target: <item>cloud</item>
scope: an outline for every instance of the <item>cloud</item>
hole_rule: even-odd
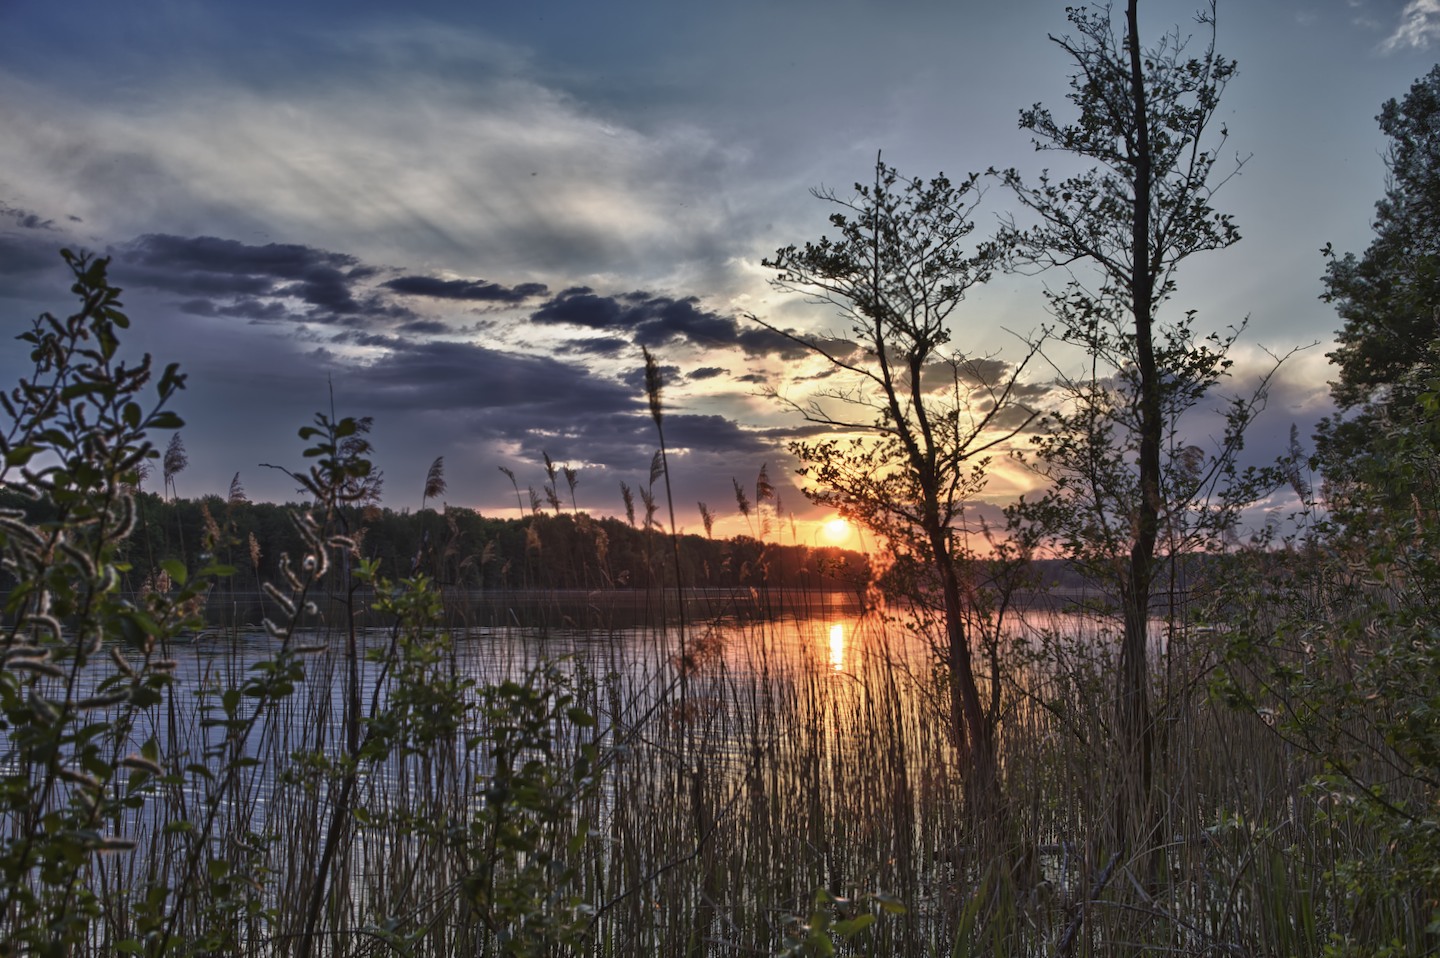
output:
[[[0,216],[14,220],[17,226],[26,229],[48,230],[52,231],[57,228],[53,220],[44,218],[39,214],[11,206],[0,201]]]
[[[993,357],[979,357],[958,360],[953,363],[943,359],[927,363],[922,370],[922,382],[927,391],[953,389],[957,386],[972,388],[1002,387],[1013,369],[1013,364]]]
[[[1400,15],[1400,21],[1393,33],[1383,42],[1381,49],[1386,54],[1402,48],[1428,49],[1432,41],[1440,37],[1440,0],[1409,0]]]
[[[677,446],[701,450],[711,453],[763,456],[774,452],[774,445],[770,442],[771,432],[744,429],[732,420],[716,414],[675,414],[665,418],[667,440]]]
[[[401,337],[350,330],[342,330],[331,337],[330,342],[339,345],[352,345],[361,347],[391,350],[407,348],[411,342]]]
[[[247,245],[236,240],[207,236],[188,237],[151,233],[121,245],[122,262],[134,283],[161,290],[229,294],[269,292],[282,280],[322,286],[331,285],[342,270],[356,267],[359,261],[356,257],[295,244],[270,243],[263,246]]]
[[[408,342],[385,356],[356,370],[367,387],[396,408],[450,412],[460,417],[471,412],[490,415],[499,410],[525,409],[540,417],[539,426],[544,429],[566,418],[594,414],[610,415],[640,409],[638,394],[592,374],[585,367],[549,357],[507,353],[476,344],[442,341]]]
[[[449,331],[449,327],[444,322],[437,320],[416,318],[403,323],[398,328],[400,332],[412,335],[427,334],[441,334]]]
[[[564,289],[531,314],[531,321],[543,325],[569,325],[590,329],[627,331],[637,344],[652,348],[680,344],[708,350],[735,346],[751,356],[773,356],[787,360],[803,359],[811,350],[780,332],[761,326],[741,323],[736,319],[703,309],[699,297],[676,298],[637,291],[613,295],[600,295],[588,286]],[[844,353],[854,349],[848,342],[826,340],[828,344],[840,343]]]
[[[694,370],[688,375],[688,379],[693,382],[703,381],[725,375],[730,371],[721,367],[708,366],[699,368]]]
[[[189,295],[182,308],[193,315],[240,317],[256,321],[301,321],[354,324],[376,320],[408,324],[418,321],[413,311],[388,302],[364,286],[379,270],[362,264],[356,256],[293,243],[252,245],[213,236],[190,237],[152,233],[120,245],[117,277],[126,284],[159,291]]]
[[[531,317],[533,322],[548,324],[566,324],[596,329],[608,329],[623,325],[620,321],[622,311],[619,301],[612,297],[596,295],[590,287],[573,287],[563,291],[554,298],[540,307]]]
[[[33,234],[11,234],[0,232],[0,276],[6,277],[6,288],[0,290],[0,295],[10,295],[18,291],[18,286],[12,286],[11,277],[17,284],[31,281],[39,287],[41,277],[59,269],[62,264],[55,243],[43,241]]]
[[[639,394],[645,393],[647,386],[647,373],[645,367],[635,366],[625,373],[623,381],[627,387]],[[681,370],[678,366],[671,364],[664,364],[656,366],[663,389],[672,385],[682,378]]]
[[[321,247],[338,235],[369,261],[389,261],[398,249],[438,270],[465,271],[478,261],[494,273],[583,279],[626,275],[649,281],[728,262],[744,248],[730,213],[744,156],[691,121],[636,119],[597,108],[534,75],[528,57],[475,31],[389,27],[362,34],[357,27],[328,25],[323,33],[278,34],[272,42],[304,44],[282,64],[257,56],[218,57],[197,68],[165,60],[102,93],[0,71],[0,116],[15,135],[0,143],[0,166],[10,181],[25,183],[30,206],[70,204],[103,236],[214,231],[221,223],[233,235],[282,237]],[[482,290],[451,287],[464,297]]]
[[[363,383],[366,407],[389,410],[396,416],[416,415],[443,426],[450,442],[520,450],[536,457],[541,449],[562,460],[582,461],[622,471],[644,467],[658,441],[640,385],[601,378],[583,366],[551,357],[508,353],[471,343],[391,341],[389,353],[361,367],[333,354],[325,357],[336,379]],[[674,411],[665,416],[666,437],[673,449],[689,448],[695,456],[727,458],[773,454],[772,437],[768,432],[748,429],[723,416]],[[679,377],[677,369],[668,369],[667,380]]]
[[[523,283],[511,288],[482,280],[443,280],[427,276],[409,275],[390,280],[380,285],[396,293],[445,299],[513,304],[529,298],[546,294],[549,290],[544,283]]]
[[[296,323],[304,321],[304,316],[293,312],[283,302],[275,300],[265,300],[251,296],[238,296],[228,303],[218,303],[212,299],[199,298],[182,301],[178,305],[180,310],[186,314],[203,317],[224,317],[242,319],[254,323]]]
[[[586,355],[608,357],[614,357],[629,349],[632,345],[628,340],[617,337],[593,337],[585,339],[567,342],[559,347],[561,352],[574,355]]]

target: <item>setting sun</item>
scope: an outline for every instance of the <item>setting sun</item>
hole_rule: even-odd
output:
[[[826,522],[823,527],[823,532],[826,539],[833,543],[840,543],[849,539],[852,533],[852,527],[846,519],[839,517]]]

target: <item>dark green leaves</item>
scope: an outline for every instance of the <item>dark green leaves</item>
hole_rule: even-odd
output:
[[[153,741],[131,755],[134,730],[162,700],[174,663],[156,653],[193,622],[194,602],[214,583],[214,569],[196,577],[174,559],[161,563],[176,587],[172,595],[149,592],[130,599],[119,592],[136,511],[133,488],[139,465],[156,455],[148,431],[179,426],[180,418],[163,407],[184,382],[173,365],[164,372],[158,399],[143,396],[152,374],[149,357],[132,366],[120,361],[118,331],[129,327],[117,290],[107,282],[108,259],[66,252],[62,254],[72,271],[79,309],[64,320],[44,313],[20,339],[30,345],[34,371],[3,395],[5,425],[0,485],[23,496],[25,515],[7,513],[0,551],[16,583],[5,598],[7,662],[0,672],[0,711],[8,745],[0,797],[7,810],[0,839],[0,914],[7,947],[28,954],[67,954],[92,945],[99,912],[92,871],[100,853],[129,854],[135,841],[126,833],[134,811],[153,798],[162,782]],[[153,930],[152,895],[139,891],[130,903]],[[149,944],[132,937],[116,944],[121,953],[146,951]]]

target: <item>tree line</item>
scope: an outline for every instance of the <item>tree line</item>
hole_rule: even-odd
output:
[[[1325,762],[1379,823],[1434,851],[1438,823],[1422,806],[1433,794],[1440,711],[1415,704],[1434,675],[1435,636],[1416,634],[1433,618],[1440,434],[1440,66],[1382,109],[1378,122],[1391,141],[1372,245],[1359,256],[1326,249],[1325,296],[1344,320],[1335,353],[1337,413],[1321,425],[1311,454],[1293,429],[1289,451],[1268,466],[1244,469],[1239,453],[1285,355],[1258,372],[1258,384],[1228,394],[1243,318],[1211,329],[1180,302],[1178,272],[1192,258],[1239,243],[1239,227],[1215,200],[1247,158],[1231,151],[1219,104],[1237,66],[1218,51],[1214,1],[1196,16],[1200,41],[1177,28],[1145,44],[1136,0],[1121,8],[1068,8],[1071,33],[1051,38],[1072,65],[1067,116],[1040,103],[1019,112],[1036,150],[1066,166],[1031,178],[1008,168],[961,178],[906,176],[877,157],[873,176],[848,192],[813,190],[829,208],[831,233],[769,257],[775,287],[826,305],[846,326],[847,339],[810,337],[756,321],[804,346],[831,367],[833,386],[796,400],[775,391],[798,415],[839,435],[794,443],[812,498],[874,528],[918,571],[935,601],[936,664],[948,687],[953,741],[967,769],[967,808],[975,835],[1010,835],[1016,811],[1007,800],[997,744],[1015,704],[1003,696],[997,601],[978,570],[995,551],[1023,564],[1035,554],[1062,555],[1111,601],[1105,611],[1119,639],[1109,696],[1113,814],[1090,834],[1097,861],[1123,862],[1149,888],[1158,886],[1175,787],[1169,730],[1194,689],[1192,679],[1174,683],[1177,639],[1219,623],[1233,668],[1226,694],[1274,720]],[[1045,292],[1049,320],[1011,361],[978,353],[964,344],[966,296],[1004,269],[1059,277]],[[976,536],[970,507],[996,452],[1019,441],[1019,457],[1045,482],[1010,506],[1005,534]],[[1230,576],[1207,601],[1175,600],[1170,583],[1191,557],[1231,557]],[[1239,548],[1239,517],[1249,505],[1286,495],[1292,505],[1291,528],[1262,532],[1256,549]],[[1000,183],[1017,206],[992,236],[977,237],[974,218],[987,180]],[[1435,871],[1407,852],[1384,880],[1390,892],[1434,886]],[[999,858],[1023,887],[1031,881],[1031,849],[1022,841]],[[1196,412],[1218,404],[1223,424],[1196,435]],[[1051,371],[1043,382],[1023,378],[1037,364]],[[1368,699],[1355,698],[1355,677],[1364,676]]]
[[[779,285],[836,307],[855,349],[779,329],[831,365],[840,385],[791,405],[833,435],[794,445],[815,499],[881,534],[892,553],[883,584],[912,602],[935,655],[919,684],[932,692],[963,787],[951,828],[959,928],[985,926],[996,954],[1028,941],[1031,953],[1433,953],[1440,921],[1440,635],[1440,326],[1440,67],[1380,111],[1390,177],[1368,250],[1327,260],[1324,289],[1341,314],[1337,406],[1307,453],[1299,436],[1272,466],[1244,471],[1238,458],[1265,387],[1225,399],[1224,426],[1204,445],[1190,435],[1191,413],[1224,388],[1241,324],[1211,332],[1178,299],[1177,269],[1194,256],[1234,245],[1240,233],[1214,196],[1244,160],[1221,161],[1229,136],[1217,110],[1236,65],[1216,52],[1214,2],[1201,15],[1198,51],[1176,30],[1144,46],[1134,0],[1122,10],[1073,8],[1058,46],[1072,64],[1069,121],[1038,104],[1019,114],[1035,145],[1083,168],[1065,175],[994,172],[1029,222],[1007,219],[994,237],[973,237],[981,177],[912,179],[881,161],[851,195],[819,190],[833,233],[767,259]],[[378,507],[364,421],[319,417],[302,431],[309,467],[291,474],[314,501],[289,508],[224,497],[171,501],[135,490],[144,463],[162,458],[147,434],[180,426],[166,408],[184,377],[116,358],[124,317],[101,260],[67,254],[83,305],[68,321],[46,315],[25,337],[38,371],[8,395],[1,537],[10,584],[0,699],[11,747],[0,789],[10,815],[0,848],[0,918],[54,954],[81,940],[103,910],[88,877],[118,845],[98,832],[157,788],[217,781],[214,769],[147,751],[118,759],[127,729],[163,701],[175,663],[162,653],[213,587],[262,590],[285,615],[269,623],[278,651],[210,708],[225,737],[208,752],[226,784],[249,762],[243,746],[268,706],[291,695],[312,654],[299,626],[316,590],[407,577],[384,592],[398,623],[384,666],[397,685],[363,706],[355,620],[340,628],[346,739],[308,771],[329,784],[319,876],[294,924],[301,954],[311,954],[340,878],[330,854],[344,842],[360,783],[395,752],[426,755],[473,703],[445,678],[432,583],[463,589],[762,589],[776,582],[859,587],[872,573],[860,556],[796,544],[663,533],[649,487],[643,524],[563,511],[555,465],[547,461],[549,512],[503,521],[463,510],[395,512]],[[1022,805],[1007,745],[1045,721],[1045,741],[1080,742],[1090,805],[1047,792],[1077,860],[1062,914],[1034,938],[1016,903],[1043,907],[1041,799]],[[492,852],[508,827],[507,790],[492,782],[466,851],[467,911],[495,924],[569,916],[561,941],[582,942],[578,898],[555,912],[520,845],[500,876]],[[216,800],[196,831],[174,830],[177,880],[138,900],[134,951],[168,954],[183,923],[221,929],[188,896],[210,894],[216,913],[237,914],[221,869],[201,886],[217,815],[238,803]],[[1061,271],[1047,298],[1052,323],[1004,363],[960,347],[966,294],[1001,269]],[[1233,783],[1206,780],[1189,760],[1205,732],[1243,722],[1283,753],[1284,802],[1251,808],[1220,804]],[[1017,589],[1036,576],[1037,556],[1058,556],[1098,592],[1101,632],[1038,630],[1017,640],[1001,626]],[[1009,508],[1006,528],[972,535],[971,509],[994,455],[1021,439],[1046,488]],[[515,688],[484,722],[502,756],[545,750],[557,695]],[[699,861],[716,827],[717,783],[687,737],[665,752]],[[1234,534],[1242,507],[1276,493],[1293,497],[1294,530],[1240,549]],[[673,684],[678,729],[697,715],[695,634],[681,623]],[[660,446],[650,477],[669,481],[659,363],[645,352],[646,388]],[[1106,918],[1101,899],[1134,919],[1135,944],[1083,928]],[[703,954],[719,889],[707,873],[690,954]],[[113,672],[94,693],[74,680],[114,638]],[[1284,903],[1265,880],[1304,859],[1303,893]],[[539,744],[511,745],[514,709],[530,710]],[[1229,840],[1245,841],[1233,879],[1213,878]],[[185,457],[174,441],[162,459],[168,491]],[[1195,570],[1217,585],[1196,595],[1173,584]],[[587,738],[577,774],[589,783],[599,738]],[[1055,370],[1041,391],[1022,375],[1037,360]],[[1086,357],[1078,370],[1049,359],[1057,343]],[[426,479],[426,500],[444,492],[439,459]],[[1039,669],[1064,681],[1044,692],[1027,683]],[[560,822],[564,800],[545,801],[542,824]],[[1104,683],[1093,683],[1075,662],[1102,664]],[[1181,871],[1195,847],[1209,856],[1200,870]],[[86,714],[115,708],[119,724],[87,721]],[[567,719],[588,730],[595,718],[581,709]],[[555,768],[524,766],[553,785]]]
[[[594,517],[584,512],[536,513],[519,519],[488,517],[470,508],[399,510],[373,505],[346,507],[345,523],[356,542],[358,556],[377,563],[390,576],[426,575],[441,588],[465,590],[577,590],[674,588],[676,575],[668,535],[613,517]],[[213,495],[194,499],[170,499],[144,492],[135,494],[136,530],[124,545],[120,589],[132,593],[166,586],[164,564],[178,562],[192,574],[213,561],[234,569],[224,582],[225,591],[258,593],[263,583],[274,579],[282,556],[301,557],[306,544],[292,517],[313,507],[298,503],[279,504]],[[865,555],[841,548],[766,541],[745,535],[727,539],[679,534],[680,579],[687,588],[732,589],[779,587],[865,592],[870,579],[869,561]],[[0,493],[0,508],[12,508],[34,522],[52,521],[57,514],[52,501],[7,489]],[[6,571],[0,588],[13,587],[14,577]]]

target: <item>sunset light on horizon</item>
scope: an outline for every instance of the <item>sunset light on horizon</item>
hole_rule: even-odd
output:
[[[67,300],[61,246],[107,254],[135,327],[127,343],[191,374],[178,406],[191,465],[176,481],[180,496],[220,495],[237,473],[254,498],[293,499],[293,483],[258,463],[298,461],[296,430],[322,409],[370,417],[387,506],[418,507],[426,463],[443,456],[451,482],[441,505],[523,515],[516,493],[545,484],[544,456],[576,470],[575,504],[594,515],[621,515],[620,483],[644,489],[658,439],[645,407],[641,346],[660,360],[677,523],[696,531],[702,501],[726,535],[746,531],[732,494],[768,462],[782,522],[827,522],[803,494],[790,444],[823,432],[795,410],[844,378],[766,325],[844,344],[848,331],[833,310],[774,288],[762,261],[780,247],[822,237],[829,211],[809,191],[847,189],[870,174],[877,154],[915,177],[1016,166],[1032,174],[1049,162],[1016,127],[1017,110],[1039,101],[1063,108],[1067,63],[1047,35],[1065,32],[1065,3],[1045,0],[986,8],[736,4],[656,12],[647,2],[519,8],[424,1],[401,12],[386,4],[218,3],[183,9],[147,0],[120,8],[90,0],[62,6],[22,0],[0,7],[0,33],[11,40],[0,74],[0,292],[14,333]],[[1195,309],[1205,329],[1251,320],[1232,370],[1237,391],[1290,346],[1328,342],[1339,321],[1319,297],[1320,244],[1361,249],[1384,176],[1376,109],[1429,67],[1438,17],[1386,0],[1350,0],[1289,11],[1276,4],[1223,4],[1218,42],[1240,64],[1222,114],[1245,168],[1214,200],[1237,218],[1244,240],[1185,269],[1174,310]],[[952,348],[1005,365],[1048,323],[1044,278],[1002,273],[971,293],[954,318]],[[1332,410],[1324,345],[1299,354],[1278,375],[1248,448],[1270,451]],[[1040,480],[1001,454],[975,507],[987,518]],[[1190,0],[1145,3],[1148,32],[1193,23]],[[1014,209],[994,183],[976,213],[977,243]],[[811,542],[859,548],[856,533],[829,526]],[[21,350],[0,356],[0,373],[14,380]],[[1053,371],[1037,362],[1029,380],[1037,396]]]

